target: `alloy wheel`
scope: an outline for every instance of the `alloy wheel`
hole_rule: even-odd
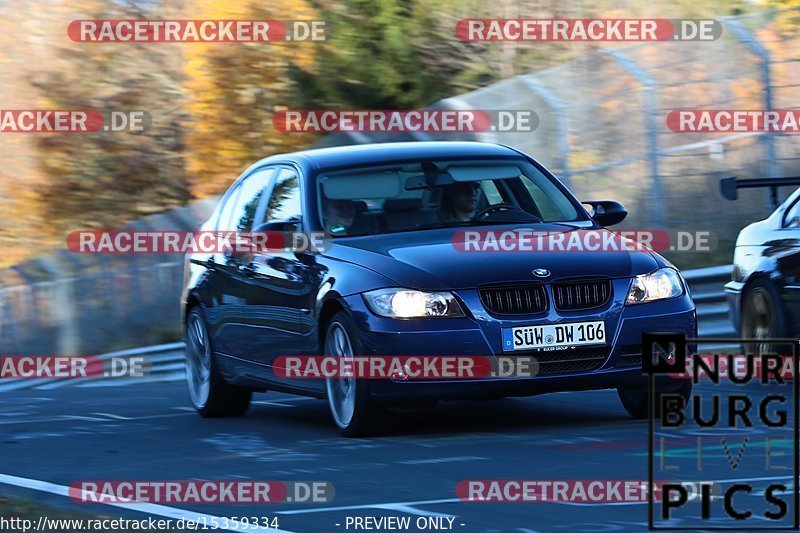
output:
[[[354,377],[344,375],[340,372],[338,377],[326,379],[326,384],[328,401],[332,415],[338,427],[343,429],[349,426],[355,413],[356,397],[356,381]],[[334,322],[329,326],[326,336],[323,355],[343,358],[342,363],[352,363],[354,355],[352,344],[348,334],[343,325],[338,322]],[[347,365],[350,369],[353,365]]]
[[[187,326],[186,365],[186,374],[190,398],[195,408],[202,409],[207,403],[210,389],[211,357],[210,345],[207,340],[206,329],[201,317],[196,313],[191,313]]]

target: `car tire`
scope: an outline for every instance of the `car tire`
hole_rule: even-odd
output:
[[[186,374],[190,400],[193,406],[201,416],[206,418],[235,417],[245,414],[249,408],[253,390],[227,383],[220,374],[213,351],[204,316],[200,308],[196,307],[189,312],[186,322]]]
[[[359,379],[339,377],[326,379],[326,397],[333,420],[344,437],[361,437],[370,435],[375,431],[378,407],[371,400],[368,379]],[[363,353],[353,319],[345,311],[338,311],[326,325],[322,343],[323,355],[328,356],[351,358]]]
[[[617,389],[620,400],[623,406],[630,416],[637,419],[646,419],[649,415],[649,393],[647,383],[617,387]],[[664,385],[657,385],[657,395],[666,394],[678,394],[684,399],[683,406],[687,406],[691,396],[692,386],[692,381],[689,379],[679,379],[674,384]],[[655,416],[660,416],[660,401],[656,401]]]
[[[742,307],[741,338],[765,339],[787,337],[786,314],[778,290],[773,284],[765,280],[757,280],[747,287],[743,299]],[[748,353],[752,349],[757,353],[767,353],[771,351],[770,345],[765,343],[760,345],[743,346],[743,353]]]

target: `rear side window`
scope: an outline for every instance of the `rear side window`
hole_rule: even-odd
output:
[[[256,171],[246,177],[229,196],[220,213],[217,227],[217,231],[247,231],[252,229],[261,200],[268,191],[273,176],[275,172],[275,168],[264,168]]]
[[[223,204],[218,217],[216,227],[217,231],[225,231],[229,230],[231,225],[230,222],[233,210],[236,206],[237,199],[238,199],[241,187],[237,184],[235,187],[227,197],[223,199],[224,204]]]
[[[283,222],[300,217],[302,212],[301,203],[301,192],[298,177],[294,170],[284,168],[279,171],[267,208],[266,217],[266,222]]]
[[[236,207],[231,220],[232,224],[231,230],[238,231],[248,231],[252,229],[256,218],[258,208],[262,199],[267,192],[273,176],[275,172],[274,168],[267,168],[256,171],[247,177],[242,183],[240,187],[241,191],[236,203]]]

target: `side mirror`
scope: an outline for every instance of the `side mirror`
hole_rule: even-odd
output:
[[[593,209],[591,215],[596,222],[603,226],[611,226],[622,222],[626,217],[628,213],[624,206],[617,202],[608,200],[602,201],[587,201],[582,203],[591,205]]]

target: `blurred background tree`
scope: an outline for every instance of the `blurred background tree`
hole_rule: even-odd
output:
[[[155,46],[145,43],[74,43],[66,37],[66,27],[72,19],[172,18],[180,11],[146,2],[119,2],[115,0],[80,0],[49,2],[46,17],[30,3],[29,19],[40,22],[37,34],[26,36],[31,42],[43,39],[47,47],[35,61],[24,67],[24,76],[37,100],[23,107],[49,109],[79,109],[131,111],[140,110],[148,112],[152,118],[150,128],[142,133],[104,131],[86,134],[37,134],[33,138],[41,178],[35,196],[39,216],[48,222],[43,229],[46,235],[56,236],[73,229],[85,227],[104,228],[116,226],[125,221],[185,204],[191,197],[185,171],[183,122],[186,117],[185,92],[181,85],[181,45],[170,44]]]
[[[291,76],[297,89],[296,102],[301,108],[312,109],[322,108],[407,109],[426,104],[449,95],[450,85],[447,72],[433,69],[420,54],[424,46],[432,40],[430,29],[438,12],[430,9],[434,3],[423,0],[349,0],[320,2],[320,15],[326,20],[331,38],[319,48],[312,65],[304,65],[296,61],[292,62]]]
[[[770,0],[771,7],[781,11],[777,18],[783,33],[792,36],[796,36],[800,34],[800,0]]]
[[[305,67],[311,65],[317,42],[281,42],[277,43],[197,43],[186,46],[184,68],[188,118],[186,123],[188,170],[194,194],[200,198],[224,190],[239,173],[259,158],[275,153],[306,147],[314,137],[302,134],[282,134],[273,129],[272,116],[278,106],[295,106],[294,87],[288,75],[289,62]],[[305,0],[246,0],[235,2],[224,0],[192,0],[188,7],[194,19],[215,19],[272,20],[299,19],[312,20],[321,18]]]
[[[528,43],[506,42],[470,43],[457,40],[454,30],[458,21],[467,18],[711,18],[742,13],[746,6],[745,0],[677,0],[667,3],[656,3],[640,0],[596,0],[592,1],[526,0],[318,0],[319,13],[329,24],[331,39],[320,45],[311,67],[292,64],[291,75],[296,84],[295,104],[305,109],[321,108],[406,109],[424,106],[457,93],[473,90],[502,79],[556,65],[594,52],[613,43],[593,42],[544,42]],[[800,0],[777,0],[795,3]]]

